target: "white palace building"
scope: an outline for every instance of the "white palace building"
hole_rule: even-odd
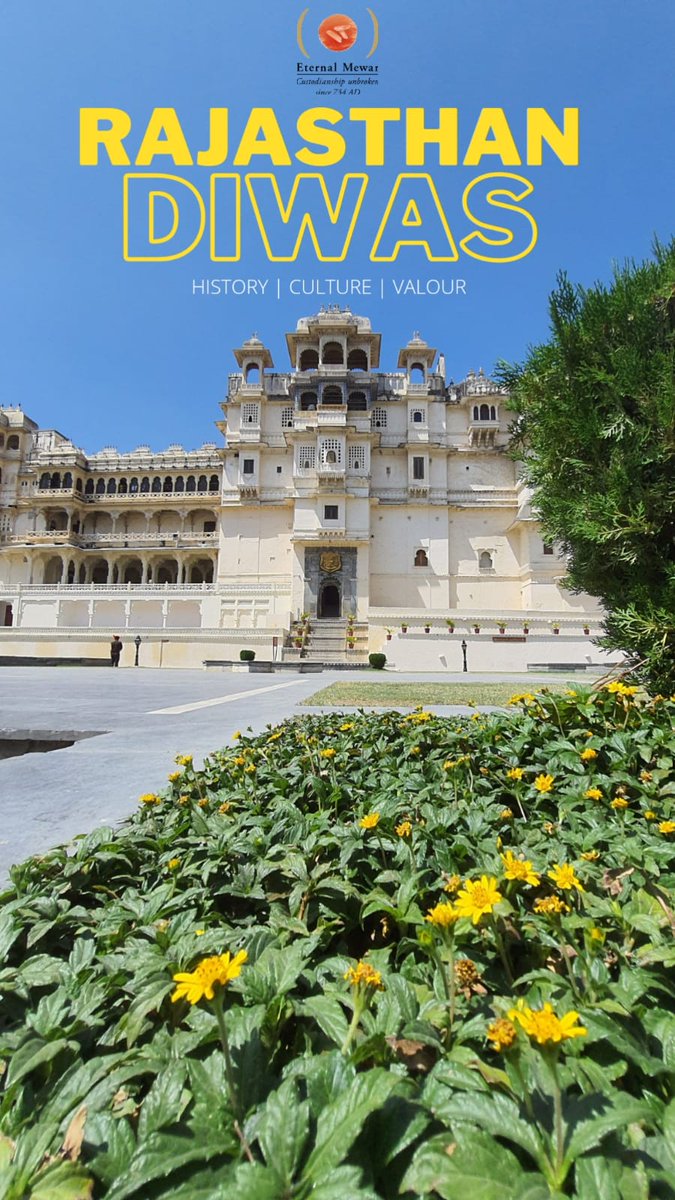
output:
[[[234,351],[239,371],[230,377],[219,428],[224,440],[190,452],[175,444],[156,454],[146,445],[126,454],[109,447],[89,456],[56,430],[41,429],[18,408],[0,408],[0,661],[105,658],[113,632],[125,642],[121,666],[134,663],[134,638],[141,637],[140,666],[194,667],[237,660],[241,648],[254,649],[257,661],[361,663],[368,651],[384,649],[390,665],[403,669],[462,670],[461,641],[466,641],[469,669],[503,671],[552,664],[589,665],[611,661],[593,642],[603,614],[594,600],[561,589],[566,563],[543,539],[515,462],[508,456],[507,396],[480,371],[458,384],[446,381],[445,359],[416,334],[399,351],[396,370],[380,371],[380,338],[366,318],[333,306],[301,320],[286,338],[291,369],[277,374],[269,351],[255,335]]]

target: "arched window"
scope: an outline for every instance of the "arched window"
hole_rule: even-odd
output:
[[[368,356],[364,349],[358,348],[350,351],[348,355],[347,365],[349,370],[353,370],[368,371]]]
[[[473,407],[473,418],[474,422],[479,420],[479,408],[476,404]]]
[[[109,478],[107,486],[107,494],[112,495],[116,494],[117,487],[115,478]]]
[[[490,405],[490,419],[493,421],[497,420],[496,419],[496,409],[494,405]]]
[[[173,492],[173,481],[172,477],[166,477],[164,481],[163,488],[163,493],[169,493]]]
[[[187,479],[186,484],[186,492],[194,492],[196,489],[196,481],[194,476],[190,475]]]
[[[359,391],[349,392],[348,403],[348,410],[353,411],[365,411],[367,408],[367,402],[366,393]]]
[[[311,468],[311,464],[309,459],[305,459],[302,463],[302,468],[305,470],[310,470]]]
[[[174,492],[184,492],[185,488],[184,476],[180,475],[175,479]]]
[[[418,424],[422,424],[424,420],[424,413],[420,410],[414,410],[412,414],[412,422]]]
[[[325,462],[329,464],[336,464],[337,460],[336,452],[331,449],[326,451],[325,458]]]
[[[415,363],[410,366],[409,376],[412,382],[424,382],[425,376],[424,366],[420,363]]]
[[[94,494],[94,480],[90,478],[86,480],[84,492],[85,495],[90,495]]]
[[[63,477],[62,482],[62,487],[70,489],[73,485],[73,478],[71,472],[66,472]]]
[[[318,351],[314,349],[304,349],[300,355],[299,366],[300,371],[306,371],[317,370],[319,363]]]
[[[322,392],[322,404],[325,406],[333,406],[342,405],[343,401],[343,394],[342,390],[339,386],[331,385],[332,386],[325,387]]]
[[[420,548],[416,551],[414,559],[414,567],[426,567],[429,565],[428,556],[425,550]]]
[[[162,481],[160,477],[153,477],[151,488],[152,493],[160,493],[162,490]]]
[[[148,477],[143,477],[141,481],[140,488],[140,493],[149,493],[150,489],[150,482]]]
[[[209,491],[213,492],[217,492],[219,489],[219,479],[217,475],[211,475],[209,482]]]
[[[118,494],[127,494],[128,488],[127,481],[124,477],[119,480],[118,487]]]
[[[322,354],[322,362],[326,365],[342,365],[344,362],[344,352],[342,343],[331,341],[324,344]]]
[[[132,560],[124,569],[122,580],[123,583],[138,584],[142,583],[142,563],[138,560]]]
[[[52,489],[57,489],[61,487],[61,480],[60,473],[54,472],[51,477],[50,485]]]
[[[491,571],[493,568],[493,557],[491,552],[487,551],[482,551],[479,556],[479,570],[484,571]]]
[[[0,434],[0,448],[4,447],[5,443],[5,435],[1,433]]]
[[[200,475],[198,479],[197,489],[199,492],[208,491],[207,482],[207,477],[204,475]]]
[[[7,450],[19,450],[19,437],[16,435],[10,435],[7,441]]]
[[[480,407],[480,420],[490,420],[490,410],[489,405],[484,403]]]
[[[44,472],[41,476],[39,485],[40,489],[49,489],[51,484],[51,476],[49,472]]]
[[[302,411],[312,411],[316,409],[317,405],[317,393],[309,391],[307,392],[303,392],[301,396],[300,406]]]
[[[78,476],[75,483],[75,490],[80,493],[82,493],[83,485],[82,479]]]
[[[103,478],[99,478],[96,483],[95,492],[97,495],[101,495],[105,494],[105,482]]]
[[[129,493],[134,494],[138,493],[139,489],[139,483],[137,477],[131,477],[129,485]]]
[[[251,363],[247,363],[245,369],[245,382],[250,383],[256,383],[260,381],[261,375],[259,363],[253,362]]]

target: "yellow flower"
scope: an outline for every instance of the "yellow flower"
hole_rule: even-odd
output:
[[[570,907],[558,897],[554,895],[539,899],[534,903],[534,912],[542,915],[553,916],[561,915],[566,912],[571,912]]]
[[[379,812],[374,812],[364,816],[359,823],[361,828],[366,829],[371,829],[376,827],[380,818]]]
[[[482,716],[483,715],[479,712],[474,712],[476,713],[472,713],[471,718],[472,721],[477,721],[481,720]]]
[[[522,881],[533,887],[539,886],[540,880],[540,876],[534,872],[531,861],[519,859],[514,856],[511,850],[507,850],[505,854],[501,856],[505,869],[504,874],[506,879]]]
[[[240,755],[235,757],[233,761],[235,766],[244,766],[246,762],[246,758]]]
[[[351,731],[354,727],[354,723],[350,722],[346,722],[339,727],[341,732],[346,732]]]
[[[596,849],[591,850],[586,852],[581,852],[581,858],[587,861],[593,862],[598,860],[600,856],[600,852]]]
[[[219,814],[226,814],[230,810],[231,806],[231,802],[223,802],[218,809]]]
[[[161,803],[161,797],[156,794],[152,793],[148,793],[141,795],[139,803],[149,806]]]
[[[171,858],[168,863],[168,868],[170,871],[174,871],[178,869],[180,865],[181,860],[178,858]]]
[[[418,745],[411,747],[410,752],[411,755],[416,755],[420,753],[421,749],[419,745]]]
[[[251,763],[245,767],[245,771],[244,773],[248,774],[252,774],[256,772],[256,768],[255,764]]]
[[[584,798],[595,800],[600,800],[602,797],[602,790],[596,787],[588,788],[584,794]]]
[[[425,920],[434,925],[443,928],[451,927],[459,918],[460,914],[452,904],[445,902],[441,902],[427,912]]]
[[[497,888],[497,879],[483,875],[479,881],[466,880],[463,889],[459,892],[455,903],[459,916],[466,917],[471,917],[474,925],[478,923],[483,915],[489,915],[502,898]]]
[[[409,820],[405,820],[395,827],[395,831],[398,836],[402,838],[411,836],[412,832],[412,825]]]
[[[327,759],[331,759],[335,757],[336,751],[334,748],[327,748],[319,751],[319,756]]]
[[[247,950],[241,950],[232,958],[230,952],[217,956],[208,957],[202,960],[192,972],[183,972],[175,974],[173,978],[178,985],[171,997],[173,1002],[185,997],[191,1005],[196,1005],[203,997],[211,1001],[214,997],[214,989],[216,985],[224,987],[240,975],[242,965],[248,960]]]
[[[620,682],[615,682],[607,684],[606,689],[609,693],[629,697],[635,696],[639,689],[635,686],[627,686]]]
[[[557,827],[555,823],[549,821],[544,823],[543,827],[545,832],[550,835],[551,835],[555,832]]]
[[[629,801],[622,796],[616,796],[610,803],[610,808],[617,810],[624,810],[629,807]]]
[[[174,783],[182,778],[182,771],[176,771],[172,772],[168,775],[168,780],[170,783]]]
[[[508,1016],[510,1020],[518,1022],[527,1034],[540,1045],[557,1044],[569,1039],[587,1035],[587,1029],[576,1024],[579,1019],[579,1012],[571,1011],[558,1018],[549,1002],[545,1003],[542,1009],[535,1010],[519,1001],[519,1006],[509,1011]]]
[[[515,694],[506,702],[510,705],[520,703],[531,704],[536,702],[536,698],[532,693]]]
[[[503,809],[500,813],[500,820],[507,821],[513,819],[514,815],[512,809],[507,807]]]
[[[234,732],[232,736],[232,740],[239,740],[242,736],[241,731],[238,730]]]
[[[205,809],[208,805],[209,801],[208,797],[202,797],[198,802],[198,808]]]
[[[661,822],[658,826],[658,831],[665,835],[669,835],[675,831],[675,822],[671,820],[666,820]]]
[[[282,731],[277,731],[269,735],[267,739],[267,744],[274,742],[278,740],[282,737]]]
[[[360,960],[355,968],[350,966],[344,974],[344,978],[355,988],[361,987],[384,990],[381,973],[364,961]]]
[[[178,805],[183,806],[189,803],[189,795],[183,794],[178,797],[177,801]]]
[[[198,929],[196,930],[195,931],[195,936],[202,936],[207,932],[203,929]]]
[[[500,1052],[512,1045],[516,1038],[517,1032],[515,1025],[509,1020],[505,1018],[500,1018],[490,1024],[487,1030],[487,1038],[492,1043],[492,1047],[495,1051]]]
[[[551,792],[554,780],[555,777],[549,774],[539,774],[534,781],[534,788],[541,793]]]
[[[575,874],[574,866],[570,864],[555,864],[553,868],[548,872],[548,876],[552,879],[556,886],[564,890],[571,890],[573,887],[580,891],[585,891]]]
[[[646,770],[642,770],[639,777],[642,782],[647,783],[652,781],[652,773]]]
[[[520,767],[515,767],[510,769],[507,773],[506,777],[511,780],[520,781],[523,777],[524,769]]]
[[[443,769],[447,771],[453,769],[457,764],[456,760],[446,760],[443,764]]]
[[[598,927],[595,926],[590,929],[590,937],[592,941],[604,942],[605,938],[604,932]]]
[[[461,885],[461,877],[455,874],[454,874],[448,878],[444,886],[444,891],[452,895],[456,894]]]
[[[648,821],[653,821],[658,819],[658,814],[653,810],[646,810],[644,814],[644,819]]]
[[[598,757],[598,752],[594,749],[589,747],[582,751],[580,755],[581,760],[585,761],[589,761],[594,759]]]
[[[193,757],[190,753],[186,755],[177,755],[174,761],[181,766],[187,767],[191,766],[193,762]]]

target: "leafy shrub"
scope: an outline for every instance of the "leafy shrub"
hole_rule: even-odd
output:
[[[380,670],[384,669],[387,659],[386,654],[380,652],[378,653],[373,653],[369,654],[369,662],[372,668],[376,670]]]
[[[239,653],[240,661],[246,662],[250,662],[254,661],[256,656],[255,651],[248,649],[242,649]]]
[[[183,755],[164,795],[143,795],[138,813],[120,829],[99,828],[74,844],[16,866],[0,908],[3,1092],[0,1108],[0,1195],[6,1198],[141,1200],[306,1200],[435,1200],[480,1193],[482,1200],[673,1196],[673,912],[673,703],[615,683],[597,693],[525,694],[508,713],[442,719],[429,713],[303,716],[214,754],[200,771]]]

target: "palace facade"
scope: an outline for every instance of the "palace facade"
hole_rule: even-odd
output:
[[[455,670],[462,638],[469,643],[470,668],[504,670],[539,664],[609,661],[589,640],[603,616],[594,600],[562,589],[566,563],[542,537],[517,465],[509,455],[507,395],[480,370],[458,383],[446,380],[445,360],[416,333],[399,351],[395,370],[380,370],[381,338],[367,319],[335,306],[301,319],[286,338],[291,369],[277,373],[268,349],[255,335],[234,351],[239,370],[230,376],[218,428],[223,439],[190,452],[175,444],[156,454],[146,445],[126,454],[109,447],[88,456],[62,433],[41,429],[18,408],[0,408],[0,626],[0,657],[102,657],[114,631],[127,643],[142,638],[141,664],[195,666],[237,658],[240,647],[252,648],[260,659],[360,661],[368,650],[383,648],[396,666]]]

